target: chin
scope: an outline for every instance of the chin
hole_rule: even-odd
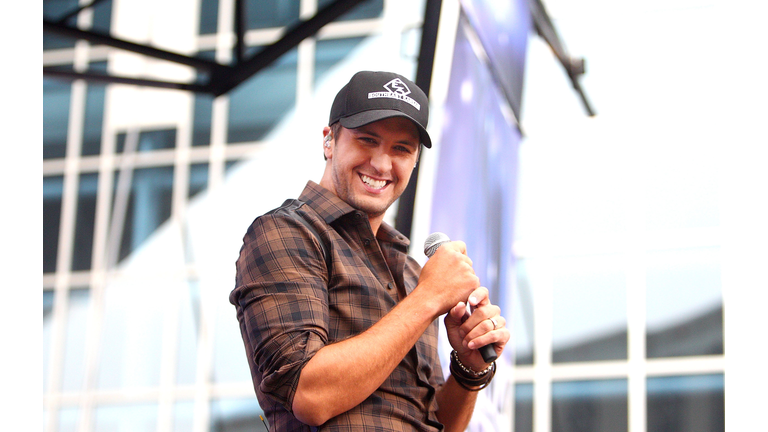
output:
[[[379,199],[371,199],[368,197],[353,197],[353,202],[349,203],[355,208],[366,213],[371,216],[377,216],[385,213],[394,201],[395,200],[388,200],[383,198]]]

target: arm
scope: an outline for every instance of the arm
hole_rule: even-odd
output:
[[[445,432],[458,431],[464,431],[468,425],[471,419],[476,401],[478,392],[471,392],[464,389],[455,382],[453,376],[449,376],[446,382],[440,389],[436,395],[439,407],[437,414],[438,420],[446,427]]]
[[[343,341],[323,347],[306,364],[301,373],[292,406],[294,414],[300,421],[312,425],[320,425],[329,419],[358,405],[374,392],[387,378],[431,323],[439,316],[468,296],[480,284],[471,267],[471,261],[465,254],[465,245],[459,241],[442,247],[423,268],[417,288],[382,319],[363,333]]]

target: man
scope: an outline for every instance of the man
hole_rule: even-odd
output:
[[[478,390],[488,385],[496,366],[485,362],[477,348],[491,343],[499,355],[510,337],[498,307],[489,303],[488,291],[480,285],[462,241],[442,244],[422,269],[407,253],[408,240],[383,220],[385,211],[404,191],[422,148],[432,146],[427,130],[428,102],[425,94],[413,83],[400,75],[386,72],[359,72],[340,90],[332,106],[329,125],[323,129],[323,149],[326,166],[319,185],[309,181],[294,212],[274,211],[257,218],[246,233],[237,266],[236,287],[229,298],[236,308],[258,399],[272,430],[414,431],[464,430],[470,420]],[[445,381],[437,353],[438,317],[444,314],[448,338],[454,350],[451,356],[451,375]],[[474,311],[467,313],[467,301]]]

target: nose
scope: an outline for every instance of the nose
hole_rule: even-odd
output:
[[[389,154],[385,151],[376,151],[371,157],[370,163],[377,172],[384,174],[390,172],[392,168],[392,160]]]

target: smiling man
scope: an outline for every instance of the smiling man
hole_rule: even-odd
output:
[[[420,140],[417,128],[411,120],[403,117],[391,117],[353,129],[334,127],[335,133],[327,126],[324,131],[328,145],[325,149],[325,156],[330,169],[326,169],[320,184],[353,207],[368,214],[372,230],[376,232],[387,209],[403,192],[409,180],[420,150]]]
[[[322,128],[325,168],[320,184],[309,181],[298,200],[288,200],[283,206],[256,219],[247,231],[237,264],[236,286],[229,297],[236,309],[257,396],[273,431],[335,430],[415,431],[464,430],[471,417],[478,391],[489,384],[496,366],[485,362],[477,349],[492,343],[499,356],[510,336],[498,307],[490,303],[487,290],[481,287],[462,241],[442,244],[422,269],[406,252],[410,241],[382,220],[387,209],[404,191],[423,147],[429,148],[433,145],[427,131],[428,101],[422,90],[403,76],[387,72],[359,72],[340,90],[333,103],[328,127]],[[445,380],[437,352],[438,317],[443,314],[452,351],[450,376]],[[475,312],[467,314],[467,302]]]

